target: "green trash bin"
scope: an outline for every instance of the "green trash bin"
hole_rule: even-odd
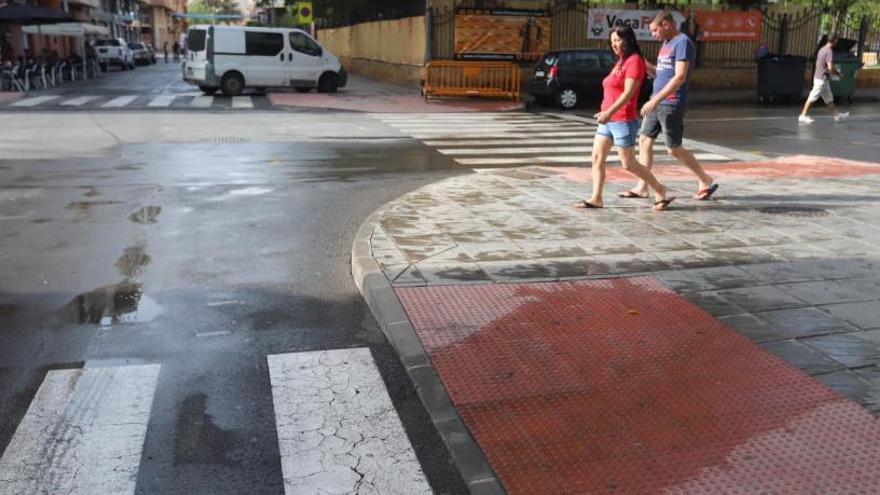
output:
[[[861,68],[861,64],[856,57],[840,58],[835,54],[833,63],[837,67],[841,74],[839,78],[832,78],[831,83],[831,89],[835,99],[845,98],[851,102],[855,91],[857,71]]]

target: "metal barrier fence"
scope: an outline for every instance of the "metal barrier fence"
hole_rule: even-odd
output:
[[[517,64],[505,62],[445,61],[435,61],[427,64],[425,70],[425,79],[424,92],[425,98],[448,96],[476,96],[519,99],[521,87],[521,78],[520,69]]]
[[[813,7],[792,7],[772,5],[762,9],[762,27],[760,40],[751,42],[698,42],[698,66],[718,68],[755,68],[757,48],[765,44],[771,52],[813,57],[820,34],[823,11]],[[569,2],[558,2],[550,7],[551,19],[551,50],[575,48],[608,48],[607,40],[588,39],[589,9],[600,8],[604,5]],[[431,22],[431,53],[434,60],[446,60],[454,58],[455,15],[453,8],[433,8],[429,15]],[[654,41],[640,41],[641,52],[649,59],[655,59],[661,43]],[[625,8],[623,4],[609,4],[608,8]]]

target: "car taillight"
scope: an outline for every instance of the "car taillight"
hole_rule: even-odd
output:
[[[558,73],[558,67],[556,66],[552,66],[549,70],[547,75],[547,79],[554,79],[557,77]]]

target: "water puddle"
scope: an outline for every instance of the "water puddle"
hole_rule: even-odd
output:
[[[74,210],[82,212],[90,212],[94,208],[100,206],[106,206],[110,205],[121,204],[121,201],[109,200],[99,200],[97,201],[88,201],[72,202],[67,205],[67,210]]]
[[[77,296],[55,313],[66,323],[92,324],[106,326],[130,323],[143,323],[151,321],[163,313],[163,308],[150,298],[143,294],[142,284],[131,282],[120,283],[101,287]]]
[[[129,216],[130,220],[136,223],[145,224],[151,224],[156,223],[158,217],[162,209],[160,206],[145,206],[136,211]]]
[[[176,465],[197,463],[202,464],[228,464],[234,462],[230,458],[236,442],[235,436],[232,432],[226,431],[217,426],[213,418],[207,411],[207,397],[203,394],[195,394],[187,397],[181,404],[176,423],[176,428],[174,452],[174,460]]]

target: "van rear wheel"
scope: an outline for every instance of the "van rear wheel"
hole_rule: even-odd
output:
[[[338,88],[339,80],[337,75],[331,72],[327,72],[321,76],[317,87],[319,92],[324,93],[335,93]]]
[[[224,75],[221,80],[220,88],[225,96],[239,96],[242,92],[244,88],[244,80],[240,73],[235,72],[231,72]]]

